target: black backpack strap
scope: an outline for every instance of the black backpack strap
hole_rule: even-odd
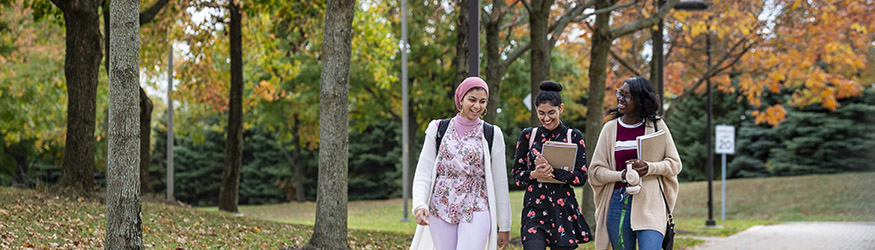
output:
[[[488,145],[490,152],[491,152],[493,144],[494,130],[493,125],[488,123],[484,121],[483,124],[483,132],[486,139],[488,143]]]
[[[449,124],[451,118],[447,118],[440,121],[438,127],[438,131],[435,138],[436,142],[436,153],[439,151],[442,139],[448,128]],[[484,121],[483,124],[483,129],[484,137],[486,138],[490,152],[491,152],[493,144],[494,130],[493,125],[488,123]]]
[[[447,118],[440,121],[438,127],[438,131],[435,138],[436,148],[436,155],[439,151],[442,139],[448,128],[449,123],[451,118]]]

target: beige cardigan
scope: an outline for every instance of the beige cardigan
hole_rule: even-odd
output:
[[[646,162],[649,166],[647,175],[642,178],[641,191],[634,195],[631,211],[631,226],[633,231],[644,230],[656,230],[664,234],[668,218],[658,180],[662,180],[662,185],[669,206],[673,211],[678,191],[677,175],[683,170],[680,158],[670,132],[663,120],[658,120],[658,130],[664,130],[668,139],[668,143],[665,148],[665,160],[657,162]],[[606,227],[607,211],[614,187],[614,183],[621,181],[621,171],[615,171],[614,147],[616,143],[617,118],[606,123],[602,128],[589,169],[588,180],[593,189],[595,206],[596,229],[595,236],[595,249],[600,250],[611,249]],[[645,134],[654,133],[653,122],[648,120],[646,123]]]
[[[508,185],[508,178],[506,169],[505,146],[502,130],[497,126],[493,124],[494,130],[492,152],[497,153],[492,156],[490,150],[486,150],[485,159],[485,166],[487,190],[487,196],[491,221],[491,229],[487,243],[483,249],[492,250],[497,249],[497,232],[505,232],[510,231],[511,221],[510,203]],[[439,120],[431,121],[426,130],[425,141],[421,151],[412,186],[412,212],[415,218],[415,211],[420,208],[427,209],[434,181],[436,177],[436,146],[435,139]],[[433,241],[428,226],[417,225],[415,234],[409,249],[414,250],[434,250]],[[488,149],[489,147],[485,137],[482,141],[483,148]]]

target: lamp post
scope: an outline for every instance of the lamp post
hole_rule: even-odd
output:
[[[402,165],[403,171],[402,175],[403,185],[403,216],[401,221],[405,222],[410,221],[408,209],[408,200],[410,195],[409,174],[409,120],[408,80],[407,63],[407,37],[407,0],[401,0],[401,10],[402,36],[400,49],[402,56],[402,75],[401,79],[402,83],[402,101],[403,105],[402,112]]]
[[[659,115],[663,115],[664,95],[664,64],[663,23],[663,19],[660,19],[657,23],[657,30],[654,35],[653,42],[653,54],[656,65],[653,73],[657,75],[656,81],[660,103],[658,111]],[[673,9],[680,10],[695,11],[708,9],[709,4],[704,1],[706,0],[680,0],[674,7]],[[657,10],[666,1],[664,0],[659,0],[657,3]]]
[[[479,31],[480,25],[479,21],[480,11],[480,0],[469,0],[468,29],[468,61],[469,65],[468,76],[479,76]]]
[[[657,24],[657,30],[654,35],[653,42],[653,52],[655,65],[653,71],[657,85],[660,102],[658,111],[661,116],[664,111],[664,69],[663,20],[659,20]],[[708,151],[708,218],[706,221],[706,226],[715,226],[716,224],[713,218],[713,197],[712,192],[713,170],[713,149],[711,139],[712,124],[711,123],[712,111],[711,88],[710,78],[706,79],[708,100],[707,131],[706,136]],[[677,10],[684,10],[693,11],[704,10],[708,8],[710,4],[703,0],[680,0],[673,8]],[[710,42],[710,20],[709,18],[708,31],[706,38],[707,67],[710,71],[711,67]],[[657,2],[657,9],[665,2],[661,0]]]

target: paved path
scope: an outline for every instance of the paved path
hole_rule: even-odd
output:
[[[794,222],[775,225],[761,226],[754,226],[740,233],[728,237],[712,240],[693,249],[697,250],[724,250],[747,249],[825,249],[849,249],[858,250],[875,249],[875,222]]]

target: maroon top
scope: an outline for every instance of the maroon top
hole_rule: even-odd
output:
[[[614,150],[616,164],[615,168],[617,171],[621,171],[626,168],[625,161],[632,159],[637,159],[637,145],[636,138],[639,136],[644,135],[645,131],[645,127],[643,121],[637,124],[624,124],[619,118],[618,121],[616,143]],[[627,186],[627,183],[616,182],[614,188],[619,189]]]

